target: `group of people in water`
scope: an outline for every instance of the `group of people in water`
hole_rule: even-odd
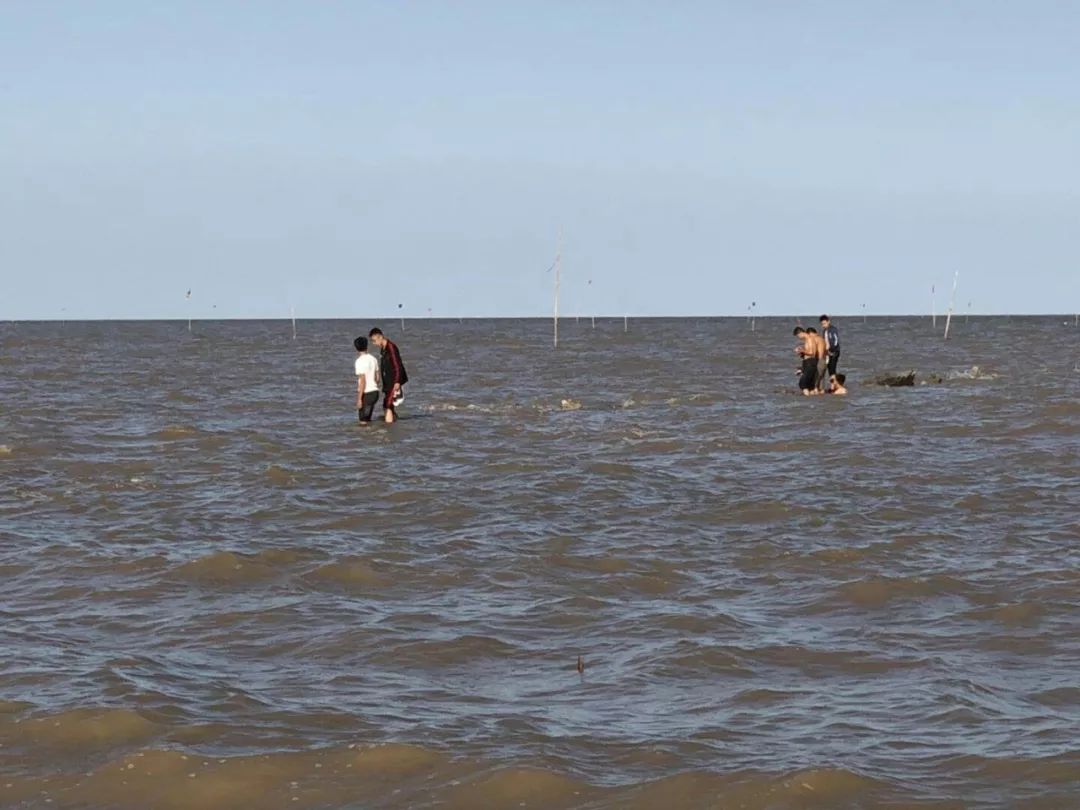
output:
[[[828,315],[820,316],[821,334],[814,327],[806,328],[799,326],[795,328],[793,334],[801,341],[794,351],[802,358],[801,367],[796,371],[799,375],[798,386],[804,396],[825,394],[846,395],[846,375],[837,372],[837,367],[840,356],[840,339],[838,329],[832,324]]]
[[[379,328],[372,328],[367,337],[358,337],[353,341],[357,356],[355,362],[355,373],[357,377],[357,402],[358,418],[361,424],[370,423],[382,392],[385,423],[391,424],[397,420],[396,408],[404,401],[404,386],[409,380],[397,345],[388,339]],[[370,343],[380,350],[379,361],[368,352]]]
[[[359,423],[371,423],[381,393],[385,423],[391,424],[397,420],[396,408],[404,401],[404,386],[409,380],[397,345],[388,339],[379,328],[372,328],[367,337],[358,337],[353,341],[356,350],[355,371],[357,379],[357,407]],[[795,327],[793,335],[801,340],[795,351],[801,358],[798,386],[804,396],[824,394],[847,395],[845,375],[836,371],[840,355],[840,339],[838,330],[827,314],[820,317],[821,334],[814,328]],[[369,351],[370,344],[380,350],[378,361]]]

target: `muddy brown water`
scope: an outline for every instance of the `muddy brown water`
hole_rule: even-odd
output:
[[[317,808],[1080,807],[1080,330],[1063,317],[958,319],[946,345],[924,319],[841,319],[849,398],[796,398],[790,319],[659,320],[565,321],[557,354],[545,321],[413,321],[382,325],[398,341],[412,378],[400,424],[363,429],[354,424],[351,340],[369,321],[301,321],[296,342],[285,322],[139,323],[0,323],[0,806],[23,808]],[[945,381],[901,390],[860,384],[876,373],[912,369]]]

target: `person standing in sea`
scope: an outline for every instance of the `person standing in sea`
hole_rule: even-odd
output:
[[[825,339],[819,335],[814,327],[810,327],[805,330],[813,343],[815,356],[817,360],[816,373],[816,382],[815,393],[820,394],[824,393],[824,385],[827,369],[827,347]]]
[[[353,343],[357,353],[355,364],[355,373],[357,377],[357,402],[358,418],[361,423],[370,423],[379,397],[379,368],[375,359],[368,351],[368,339],[363,337],[357,337]]]
[[[408,376],[401,358],[397,345],[385,337],[382,331],[378,327],[370,329],[369,338],[380,350],[380,367],[384,400],[384,411],[386,424],[391,424],[397,420],[396,407],[404,400],[403,387],[408,381]]]
[[[815,340],[816,336],[809,331],[800,326],[793,329],[793,335],[803,342],[794,350],[801,359],[801,367],[798,386],[804,396],[809,396],[816,393],[817,377],[817,344]]]
[[[828,314],[823,314],[820,318],[820,323],[827,350],[827,371],[830,384],[830,388],[834,385],[837,372],[837,366],[840,355],[840,338],[836,326],[831,324]]]

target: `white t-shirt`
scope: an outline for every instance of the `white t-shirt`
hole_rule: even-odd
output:
[[[358,379],[361,375],[365,375],[365,386],[364,393],[376,392],[380,389],[377,382],[378,364],[374,356],[369,353],[365,353],[358,356],[355,362],[355,372]]]

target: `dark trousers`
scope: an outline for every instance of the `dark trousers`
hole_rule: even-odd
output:
[[[379,391],[372,391],[364,394],[362,400],[362,406],[358,411],[358,417],[360,422],[371,422],[374,410],[379,400]]]
[[[836,350],[828,353],[828,365],[827,367],[830,378],[836,374],[837,366],[840,355],[840,350]]]

